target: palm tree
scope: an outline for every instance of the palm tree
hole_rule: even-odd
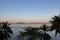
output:
[[[53,20],[50,20],[51,26],[51,30],[50,28],[51,31],[55,30],[55,36],[59,33],[60,35],[60,17],[59,16],[55,16],[51,19]]]
[[[10,38],[10,34],[14,34],[13,33],[10,27],[9,26],[8,22],[2,22],[1,25],[1,32],[2,30],[1,34],[3,35],[3,39],[5,40],[9,40],[7,39]]]
[[[19,38],[23,38],[22,39],[25,40],[24,37],[28,36],[26,37],[28,37],[27,40],[32,40],[36,39],[37,40],[37,38],[41,38],[42,35],[40,34],[42,34],[41,31],[39,31],[40,28],[35,27],[37,28],[33,27],[29,27],[25,28],[25,31],[24,32],[20,31],[20,33]]]
[[[30,37],[26,40],[37,40],[37,39],[42,40],[50,40],[51,38],[51,36],[47,33],[45,32],[48,31],[47,26],[45,25],[42,26],[38,28],[36,27],[29,27],[25,28],[25,31],[24,32],[20,31],[20,32],[19,38],[22,38],[24,40],[25,40],[24,37],[27,37],[25,36]],[[20,39],[20,40],[21,40],[22,39]]]
[[[42,34],[42,39],[45,40],[50,40],[51,38],[51,37],[47,32],[49,31],[48,26],[45,25],[47,24],[41,26]]]
[[[0,40],[3,40],[3,33],[4,32],[0,31]]]
[[[0,24],[0,40],[3,40],[3,33],[1,29],[1,22]]]

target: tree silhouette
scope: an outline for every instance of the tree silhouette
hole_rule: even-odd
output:
[[[27,38],[27,40],[35,40],[36,39],[37,40],[37,38],[41,38],[42,35],[41,35],[42,33],[39,31],[39,28],[36,27],[26,27],[26,28],[24,28],[25,30],[24,32],[20,31],[20,35],[19,35],[19,38],[22,38],[22,39],[25,40],[25,39],[23,39],[25,37]],[[26,36],[28,36],[26,37]],[[28,37],[28,38],[27,37]]]
[[[25,28],[25,31],[24,32],[20,31],[19,39],[20,37],[21,39],[19,40],[25,40],[24,37],[28,37],[28,39],[26,40],[38,40],[36,39],[43,40],[50,40],[51,38],[49,34],[45,32],[48,31],[47,26],[45,25],[42,26],[38,28],[36,27],[29,27]]]
[[[45,25],[47,24],[41,26],[42,34],[42,39],[45,40],[50,40],[51,38],[51,36],[46,32],[50,31],[48,30],[48,26]]]
[[[9,26],[8,22],[2,22],[0,26],[0,31],[3,37],[3,40],[8,40],[9,37],[10,39],[10,34],[14,34],[13,33],[10,27]]]
[[[3,33],[1,29],[1,22],[0,24],[0,40],[3,40]]]
[[[59,16],[55,16],[51,19],[53,20],[50,20],[51,26],[51,30],[50,28],[51,31],[55,30],[55,38],[58,33],[60,34],[60,17]]]

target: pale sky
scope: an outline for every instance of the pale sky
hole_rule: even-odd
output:
[[[60,13],[60,0],[0,0],[0,21],[4,21],[15,22],[47,22],[55,15],[59,15]]]

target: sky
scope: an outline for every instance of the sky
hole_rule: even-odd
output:
[[[53,16],[58,15],[60,14],[60,0],[0,0],[0,21],[4,21],[13,22],[48,22]]]

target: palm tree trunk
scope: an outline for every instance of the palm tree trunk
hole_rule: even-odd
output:
[[[7,36],[6,39],[7,40],[8,40]]]
[[[7,35],[5,36],[5,40],[8,40]]]

